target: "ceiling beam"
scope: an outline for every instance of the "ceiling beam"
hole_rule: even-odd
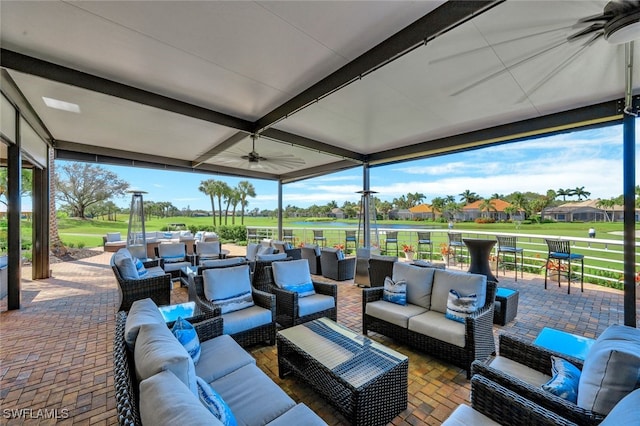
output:
[[[293,145],[328,154],[360,162],[365,161],[365,155],[339,147],[301,136],[273,128],[270,128],[261,133],[261,136],[292,144]]]
[[[254,126],[252,122],[220,112],[205,108],[172,98],[137,88],[63,66],[32,57],[6,49],[0,48],[0,65],[13,70],[41,77],[46,79],[97,92],[153,107],[209,122],[236,129],[251,132]]]
[[[501,3],[506,0],[475,1],[456,1],[447,2],[385,40],[323,79],[265,115],[256,122],[255,131],[260,132],[291,114],[328,95],[374,70],[390,62],[411,50],[458,26],[459,25]]]
[[[340,160],[340,161],[315,167],[309,168],[280,175],[280,179],[283,184],[290,183],[327,174],[350,169],[356,167],[360,167],[362,164],[356,164],[352,161],[348,160]]]
[[[544,116],[443,138],[426,141],[398,148],[381,151],[368,156],[369,163],[373,166],[385,165],[397,162],[469,150],[483,146],[495,145],[574,131],[579,128],[598,127],[609,125],[616,121],[622,121],[623,100],[615,100],[601,103],[568,111],[558,112]]]

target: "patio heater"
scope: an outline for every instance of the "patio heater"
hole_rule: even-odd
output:
[[[361,195],[359,221],[357,234],[356,265],[354,280],[355,284],[361,287],[369,287],[370,283],[368,269],[368,263],[371,255],[380,255],[377,221],[377,215],[374,198],[370,195],[378,193],[376,191],[366,190],[356,192]]]
[[[134,190],[135,191],[129,191],[132,195],[128,228],[127,247],[131,254],[135,257],[141,259],[147,259],[147,249],[145,227],[145,219],[143,203],[143,195],[147,192]]]

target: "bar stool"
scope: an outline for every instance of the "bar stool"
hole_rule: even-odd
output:
[[[517,248],[517,238],[513,236],[496,236],[497,240],[496,272],[498,275],[501,252],[502,254],[502,260],[503,270],[506,276],[505,263],[505,254],[512,255],[514,256],[513,264],[515,272],[515,280],[517,283],[517,261],[518,253],[520,256],[520,260],[521,278],[523,278],[523,248]]]
[[[398,256],[398,251],[399,253],[398,246],[397,231],[388,231],[387,233],[386,231],[385,248],[385,254],[388,254],[388,244],[395,244],[396,252],[396,256]]]
[[[348,243],[353,243],[353,247],[354,251],[355,251],[357,247],[356,236],[356,231],[345,231],[345,244],[344,248],[346,254],[348,251]]]
[[[425,253],[425,252],[422,248],[422,246],[428,246],[429,248],[429,261],[432,261],[432,248],[431,233],[429,232],[418,232],[418,245],[417,243],[418,257],[419,257],[421,253]]]
[[[295,245],[295,238],[293,234],[293,230],[289,229],[283,229],[283,240],[286,242],[290,242],[294,247]]]
[[[545,289],[547,289],[547,279],[549,267],[551,261],[557,261],[558,285],[560,288],[560,281],[562,273],[562,262],[568,262],[568,268],[566,271],[568,282],[568,294],[570,294],[570,287],[572,271],[571,261],[579,260],[581,263],[581,274],[580,278],[581,288],[581,292],[583,292],[584,264],[584,255],[576,253],[571,253],[570,245],[570,241],[564,240],[545,239],[548,249],[547,261],[545,265]]]
[[[463,249],[466,247],[462,241],[462,233],[448,233],[448,248],[449,254],[453,248],[453,252],[454,266],[457,261],[457,257],[458,253],[457,252],[458,248]],[[448,257],[447,261],[448,265],[450,257]],[[463,259],[460,263],[465,263]]]
[[[251,242],[253,239],[256,243],[259,242],[259,237],[258,230],[255,228],[247,228],[247,242]]]
[[[314,237],[313,238],[313,242],[317,244],[321,245],[324,247],[326,244],[326,237],[323,236],[323,230],[313,230]]]

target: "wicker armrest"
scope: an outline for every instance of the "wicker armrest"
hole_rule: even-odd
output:
[[[383,288],[379,287],[374,287],[370,288],[363,288],[362,294],[363,296],[363,304],[379,300],[382,300],[383,296]]]
[[[532,368],[545,374],[550,374],[551,368],[551,356],[562,357],[574,365],[582,371],[583,365],[583,361],[579,359],[534,345],[530,342],[518,337],[505,334],[499,335],[499,349],[498,351],[500,355]]]
[[[276,300],[275,295],[262,291],[254,289],[252,293],[253,300],[256,305],[270,310],[275,314],[275,308]]]
[[[325,283],[313,281],[313,285],[316,293],[331,296],[335,298],[337,297],[337,284]]]
[[[597,413],[593,411],[584,409],[569,401],[561,398],[536,386],[531,385],[519,379],[494,368],[480,361],[474,361],[472,364],[472,374],[479,374],[529,400],[569,420],[581,425],[597,425],[604,419],[604,415]]]
[[[222,317],[218,316],[219,317],[212,318],[193,324],[196,330],[198,337],[201,342],[217,337],[223,334],[223,321]]]
[[[471,402],[474,409],[504,426],[553,426],[557,425],[572,426],[576,424],[552,412],[481,375],[474,375],[471,380]]]
[[[202,311],[207,312],[213,317],[217,317],[221,316],[222,311],[220,306],[204,298],[200,297],[196,297],[194,301],[195,301]]]

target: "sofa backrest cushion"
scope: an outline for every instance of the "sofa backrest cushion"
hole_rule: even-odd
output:
[[[117,251],[113,256],[114,263],[123,279],[130,280],[139,278],[137,269],[134,261],[128,249],[122,248]]]
[[[221,267],[237,265],[244,263],[246,259],[239,257],[231,257],[233,258],[217,259],[208,259],[200,261],[200,266],[207,267]]]
[[[169,370],[190,389],[195,397],[197,393],[195,365],[190,355],[165,324],[145,324],[140,326],[139,332],[135,343],[134,356],[136,374],[139,382],[165,370]]]
[[[622,325],[615,325],[610,327],[601,334],[591,348],[586,356],[579,382],[577,406],[603,414],[608,414],[619,401],[639,385],[640,371],[640,330]]]
[[[419,306],[427,309],[431,309],[432,287],[434,273],[433,269],[417,267],[404,262],[395,262],[393,266],[392,281],[397,282],[403,280],[407,282],[407,303]],[[445,298],[445,311],[446,309],[446,296]]]
[[[256,256],[256,260],[259,261],[272,261],[283,260],[287,258],[287,253],[283,252],[284,253],[265,254],[263,255],[259,254]]]
[[[270,246],[266,246],[261,244],[258,248],[257,251],[256,256],[265,255],[274,254],[275,250],[274,248]]]
[[[159,256],[163,259],[165,263],[181,262],[185,260],[186,252],[184,243],[167,243],[165,244],[160,244],[158,247],[158,252]]]
[[[249,261],[255,261],[258,250],[260,246],[260,244],[253,243],[249,243],[247,246],[246,259]]]
[[[133,302],[127,316],[124,333],[125,341],[129,348],[133,351],[136,339],[138,335],[140,326],[146,324],[166,324],[155,302],[150,298],[145,298]]]
[[[282,262],[274,262],[271,264],[275,283],[280,288],[299,293],[300,298],[310,295],[315,294],[315,289],[311,277],[308,260],[304,259]]]
[[[241,265],[223,268],[207,269],[203,270],[203,282],[204,292],[207,299],[220,306],[223,314],[240,310],[253,306],[252,291],[249,265]]]
[[[141,423],[151,425],[205,425],[218,426],[222,424],[199,400],[171,371],[162,371],[140,382],[140,399],[139,404]]]
[[[422,268],[413,266],[420,269],[434,271],[433,286],[431,297],[431,310],[446,314],[448,297],[450,290],[455,289],[458,293],[467,295],[475,293],[477,296],[477,308],[481,308],[485,305],[486,297],[486,276],[484,275],[446,270],[427,268]]]
[[[109,242],[113,242],[122,241],[121,234],[120,232],[113,232],[109,233],[106,233],[106,241]]]
[[[617,403],[611,411],[600,424],[602,426],[613,426],[630,425],[636,423],[640,417],[640,389],[636,389],[623,398],[620,402]]]
[[[200,242],[199,240],[196,244],[196,250],[197,254],[201,257],[218,257],[220,254],[220,246],[219,242]]]

